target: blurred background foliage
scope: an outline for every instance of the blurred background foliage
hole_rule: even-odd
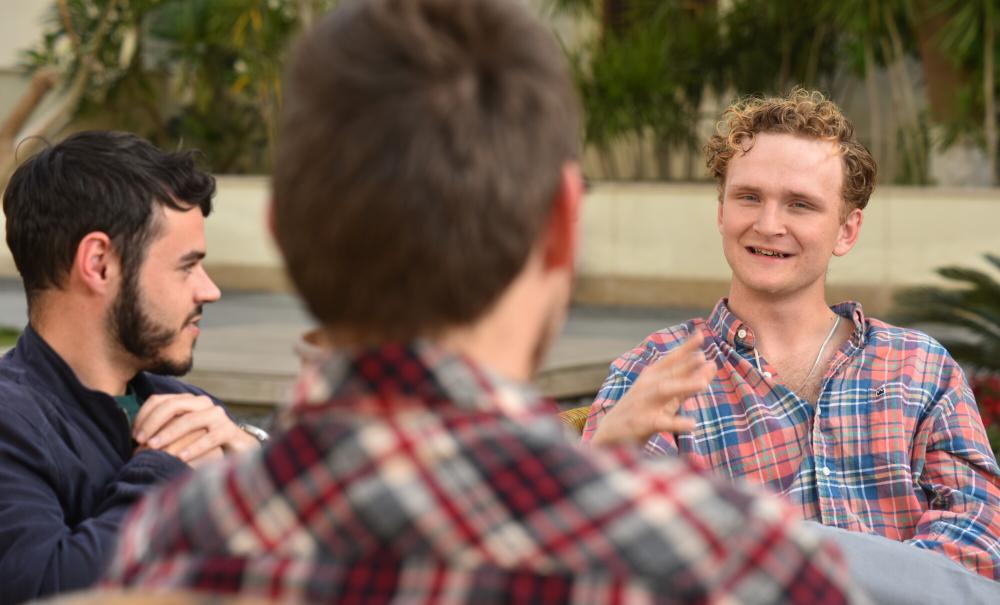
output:
[[[602,158],[602,169],[609,177],[647,177],[649,162],[643,157],[651,139],[653,154],[666,154],[680,145],[697,157],[697,147],[710,131],[721,108],[736,96],[780,94],[797,85],[821,89],[852,113],[864,142],[872,149],[890,183],[931,184],[930,154],[955,145],[972,146],[984,153],[988,184],[997,184],[996,69],[995,23],[999,0],[548,0],[552,13],[589,18],[595,25],[588,39],[569,48],[587,112],[587,141]],[[613,164],[612,151],[631,144],[631,168]],[[661,168],[653,178],[691,178],[691,170],[674,173]],[[653,165],[667,167],[670,158],[662,155]]]
[[[556,23],[571,23],[572,36],[556,25],[572,64],[584,104],[589,174],[599,178],[690,180],[704,177],[698,148],[712,129],[722,107],[739,95],[784,93],[796,85],[821,89],[848,109],[882,168],[883,182],[928,184],[934,181],[930,166],[933,153],[956,146],[978,151],[988,184],[997,184],[997,48],[995,30],[999,0],[529,0]],[[134,130],[166,148],[181,145],[202,149],[212,171],[234,173],[267,173],[281,91],[280,72],[291,38],[318,14],[335,6],[337,0],[55,0],[43,41],[24,53],[24,67],[32,73],[55,72],[64,102],[63,123],[50,123],[47,135],[73,124]]]
[[[197,148],[203,151],[211,170],[222,173],[268,173],[271,144],[275,136],[275,117],[281,98],[280,72],[292,37],[315,17],[335,5],[337,0],[59,0],[53,3],[45,36],[36,47],[24,53],[24,64],[29,73],[49,68],[59,71],[67,95],[78,81],[85,80],[68,118],[77,124],[105,126],[138,132],[160,146]]]
[[[910,288],[896,294],[893,321],[902,325],[935,324],[949,328],[941,335],[941,343],[965,370],[995,454],[1000,458],[1000,280],[1000,256],[988,254],[984,256],[989,272],[969,267],[949,266],[940,268],[936,271],[948,283],[944,286],[926,286]]]

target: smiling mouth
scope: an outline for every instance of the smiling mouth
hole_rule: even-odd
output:
[[[765,257],[783,259],[792,255],[764,248],[752,247],[746,247],[746,250],[752,254]]]

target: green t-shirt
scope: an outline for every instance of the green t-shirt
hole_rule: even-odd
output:
[[[121,396],[115,396],[114,398],[120,409],[122,409],[126,414],[130,427],[138,413],[142,403],[133,389],[131,385],[128,385],[126,394]]]

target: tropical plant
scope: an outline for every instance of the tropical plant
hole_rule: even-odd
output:
[[[1000,165],[998,161],[998,149],[1000,145],[997,122],[998,101],[997,66],[997,28],[1000,23],[1000,0],[943,0],[935,9],[947,19],[939,35],[938,45],[954,62],[956,67],[972,75],[962,90],[958,91],[961,112],[950,125],[952,131],[973,135],[984,146],[994,185],[1000,180]],[[968,119],[976,115],[979,119]]]
[[[975,269],[951,266],[938,269],[937,273],[959,287],[926,286],[907,289],[895,296],[896,308],[893,319],[900,323],[931,323],[957,328],[952,335],[940,338],[941,342],[956,360],[963,364],[969,372],[969,381],[975,395],[995,453],[1000,454],[1000,282],[989,273]],[[984,256],[991,268],[1000,271],[1000,256],[988,254]]]
[[[336,0],[56,0],[45,36],[38,46],[24,53],[24,64],[30,72],[54,71],[60,78],[62,95],[70,107],[46,134],[57,137],[70,123],[103,125],[112,117],[114,127],[136,131],[163,147],[187,146],[201,148],[211,169],[218,172],[266,172],[270,166],[270,151],[275,135],[275,118],[280,102],[280,70],[291,38],[316,14],[336,4]]]
[[[668,0],[660,2],[594,3],[583,0],[557,0],[560,7],[575,14],[584,13],[600,19],[604,26],[599,37],[570,52],[585,111],[585,130],[587,142],[601,151],[605,174],[620,177],[628,174],[634,178],[642,178],[647,165],[646,144],[651,140],[655,155],[655,177],[670,178],[670,152],[695,148],[698,140],[699,111],[705,90],[720,87],[719,73],[704,69],[719,46],[719,29],[714,5]],[[635,166],[625,171],[616,163],[609,149],[629,142],[635,150]],[[615,3],[615,19],[609,20],[601,12]]]

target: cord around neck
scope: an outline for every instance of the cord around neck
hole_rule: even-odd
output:
[[[825,350],[837,329],[841,320],[840,316],[836,315],[834,323],[820,347],[809,371],[798,387],[792,390],[797,393],[806,385],[816,369]],[[758,371],[768,377],[768,373],[763,372],[760,362],[759,352],[757,346],[753,347],[755,364]]]

